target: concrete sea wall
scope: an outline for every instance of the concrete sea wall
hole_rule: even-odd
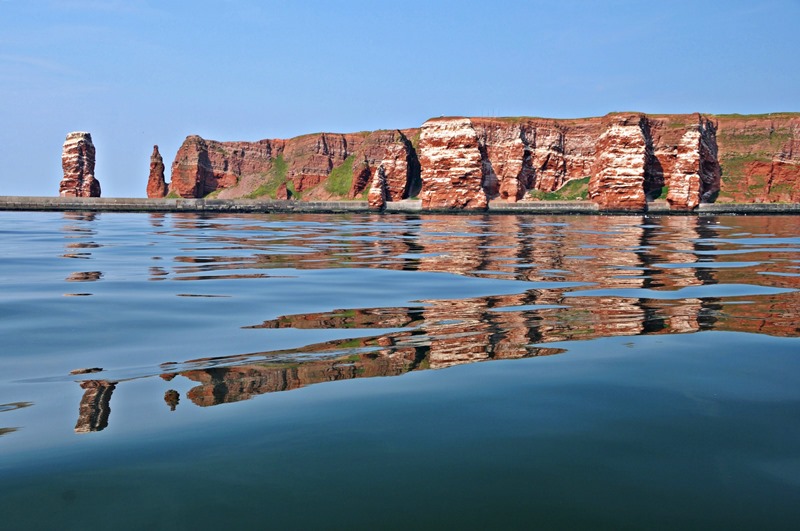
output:
[[[329,201],[313,202],[285,200],[226,199],[155,199],[133,198],[63,197],[0,196],[0,211],[82,211],[105,212],[208,212],[231,213],[270,213],[275,212],[322,213],[377,212],[364,201]],[[599,206],[589,201],[548,201],[505,203],[496,201],[489,203],[487,210],[448,210],[422,209],[421,201],[395,201],[386,203],[385,213],[403,213],[446,212],[452,214],[484,213],[511,214],[600,214]],[[671,210],[666,202],[654,202],[647,205],[647,214],[733,214],[737,215],[756,214],[800,214],[800,203],[724,203],[702,204],[690,212]],[[618,213],[636,213],[630,210]],[[616,212],[603,211],[604,215]]]

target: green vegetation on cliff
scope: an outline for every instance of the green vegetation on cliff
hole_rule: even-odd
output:
[[[533,199],[549,201],[578,200],[586,200],[588,197],[588,188],[590,177],[572,180],[567,182],[559,189],[553,192],[546,192],[538,190],[529,190],[529,197]]]
[[[243,197],[250,199],[260,198],[266,196],[272,199],[276,198],[277,191],[284,182],[290,191],[295,195],[293,188],[288,180],[287,175],[288,165],[284,159],[282,153],[273,159],[271,168],[266,172],[260,174],[266,181],[250,194],[248,194]]]
[[[355,155],[351,155],[346,158],[342,164],[333,168],[324,184],[325,190],[333,195],[344,196],[348,195],[352,186],[353,163],[355,159]]]

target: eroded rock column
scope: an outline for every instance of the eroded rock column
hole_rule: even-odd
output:
[[[91,136],[88,132],[72,132],[67,135],[62,151],[62,161],[63,177],[60,184],[59,195],[63,197],[100,197],[101,193],[100,182],[94,177],[95,163],[95,149]]]
[[[667,199],[671,209],[680,210],[691,210],[695,208],[702,202],[708,202],[720,189],[720,180],[721,174],[718,158],[718,152],[716,140],[716,129],[710,121],[701,117],[698,123],[688,127],[677,147],[676,160],[673,171],[668,177],[667,184],[669,188]]]
[[[596,143],[596,155],[589,187],[590,198],[604,210],[627,210],[640,211],[646,209],[646,199],[644,187],[646,173],[649,161],[652,156],[652,145],[649,141],[649,129],[646,117],[642,115],[615,115],[605,118],[603,131]]]
[[[165,179],[164,171],[165,167],[157,145],[154,145],[154,147],[150,162],[150,170],[147,187],[147,198],[162,198],[166,196],[168,192],[168,188]]]
[[[386,173],[383,165],[380,165],[375,172],[368,194],[368,203],[371,208],[381,210],[385,207],[387,199]]]
[[[470,120],[466,118],[429,119],[421,128],[419,150],[419,157],[423,184],[420,196],[423,209],[485,209],[489,203],[483,185],[482,157],[479,147],[477,135]]]

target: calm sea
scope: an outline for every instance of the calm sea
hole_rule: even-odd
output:
[[[0,529],[521,529],[798,528],[800,520],[800,217],[236,215],[29,213],[2,212],[0,226]]]

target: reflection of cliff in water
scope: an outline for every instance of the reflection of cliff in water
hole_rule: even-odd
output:
[[[386,337],[328,343],[323,346],[329,348],[339,347],[340,354],[332,358],[312,359],[294,362],[262,362],[181,372],[180,375],[202,384],[188,391],[189,400],[200,406],[208,406],[248,399],[259,394],[291,390],[319,383],[353,379],[402,375],[411,371],[436,368],[432,366],[430,349],[429,345],[415,346],[413,336],[408,334],[404,337],[391,338]],[[500,353],[494,356],[484,355],[480,359],[458,360],[462,363],[510,357],[528,357],[561,353],[563,349],[524,347],[513,356]],[[363,346],[356,348],[352,346],[356,343]]]
[[[230,226],[210,218],[184,216],[176,223],[178,231],[197,231],[197,250],[150,270],[151,278],[193,281],[272,277],[268,269],[365,267],[440,272],[486,278],[532,281],[531,289],[519,294],[446,300],[424,300],[397,307],[353,308],[280,316],[245,328],[278,329],[352,330],[352,338],[308,345],[297,349],[197,359],[161,372],[166,380],[179,375],[199,384],[186,394],[194,404],[205,406],[248,399],[259,394],[295,389],[311,384],[357,378],[401,375],[408,372],[490,360],[522,358],[559,353],[562,349],[546,347],[549,343],[614,336],[689,333],[709,330],[759,332],[779,336],[800,336],[800,291],[740,298],[707,296],[677,298],[669,295],[683,289],[741,285],[800,288],[800,277],[787,275],[787,253],[768,248],[755,253],[733,239],[723,239],[716,218],[685,216],[654,218],[644,216],[547,218],[528,216],[445,216],[403,217],[393,224],[390,217],[342,217],[342,225],[321,224],[316,217],[293,216],[288,224],[278,215],[248,226]],[[82,402],[96,409],[84,424],[101,430],[107,420],[111,385],[104,400],[87,392]],[[602,295],[587,295],[580,292],[601,287]],[[748,219],[736,223],[746,234]],[[587,283],[573,288],[560,281]],[[171,408],[178,402],[164,396]],[[786,228],[774,227],[776,235]]]

